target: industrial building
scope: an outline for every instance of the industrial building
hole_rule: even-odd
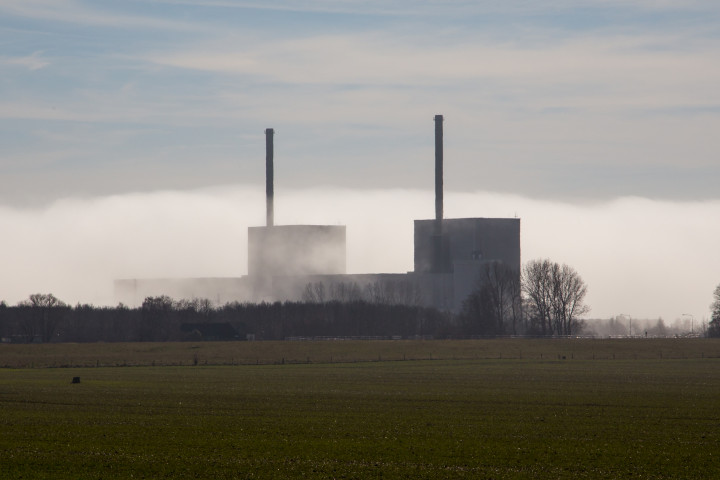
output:
[[[435,219],[414,220],[414,271],[401,274],[346,274],[346,227],[323,225],[274,225],[274,129],[266,129],[266,226],[248,227],[248,275],[235,278],[155,279],[115,280],[116,301],[136,306],[149,296],[167,295],[173,298],[206,298],[218,303],[298,300],[347,300],[359,298],[431,306],[448,311],[459,311],[468,295],[479,286],[481,270],[489,263],[501,262],[520,274],[520,220],[516,218],[474,218],[444,219],[443,214],[443,116],[434,116],[435,127]]]

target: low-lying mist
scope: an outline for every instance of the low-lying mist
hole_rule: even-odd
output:
[[[114,305],[113,279],[122,278],[231,277],[247,275],[247,227],[265,225],[265,190],[244,185],[185,192],[159,192],[61,200],[42,208],[25,209],[0,206],[2,232],[0,298],[12,305],[36,292],[51,293],[69,304]],[[622,314],[636,318],[663,318],[667,320],[691,316],[698,322],[708,317],[712,291],[720,281],[720,201],[678,203],[637,198],[622,198],[603,203],[575,204],[535,200],[516,196],[487,193],[445,193],[445,218],[476,217],[521,217],[522,259],[546,258],[573,266],[588,284],[587,303],[592,307],[590,318],[605,318]],[[275,224],[347,225],[347,273],[389,273],[413,270],[413,219],[434,218],[434,197],[432,191],[315,189],[284,191],[275,197]]]

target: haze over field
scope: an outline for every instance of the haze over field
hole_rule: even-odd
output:
[[[110,303],[113,277],[237,276],[246,273],[246,227],[264,224],[264,128],[275,128],[276,222],[347,224],[349,272],[400,272],[412,269],[412,219],[433,217],[433,114],[445,116],[446,216],[521,216],[523,260],[544,257],[573,266],[588,283],[592,317],[623,314],[639,317],[707,316],[713,288],[720,282],[720,161],[720,2],[678,0],[408,1],[345,1],[155,0],[128,2],[73,0],[0,0],[0,267],[0,297],[12,303],[36,292],[51,292],[68,302]]]
[[[48,207],[28,209],[0,207],[0,223],[14,226],[4,231],[0,263],[5,267],[0,286],[3,298],[12,304],[37,291],[50,292],[69,303],[114,304],[112,281],[116,278],[241,276],[247,273],[247,226],[264,225],[264,190],[256,187],[238,186],[193,191],[135,194],[59,201]],[[591,317],[607,317],[624,314],[637,318],[663,318],[669,321],[690,313],[698,321],[706,317],[720,266],[720,226],[711,219],[720,217],[720,201],[677,203],[628,198],[593,204],[575,205],[499,194],[446,192],[446,217],[478,216],[520,216],[523,260],[546,258],[573,266],[590,286],[587,302],[592,308]],[[433,192],[405,190],[286,189],[276,197],[276,224],[347,224],[349,273],[407,272],[413,269],[413,219],[432,218],[434,205]]]

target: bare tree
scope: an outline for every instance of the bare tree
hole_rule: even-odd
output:
[[[363,289],[363,299],[374,304],[391,304],[395,303],[395,293],[394,285],[390,283],[375,281],[365,285]]]
[[[397,286],[396,288],[398,296],[397,298],[398,302],[397,303],[401,305],[415,306],[419,306],[423,304],[423,295],[419,285],[415,282],[404,280],[396,281]]]
[[[577,272],[571,267],[564,264],[561,266],[554,264],[552,271],[553,275],[552,280],[552,286],[553,300],[552,304],[555,323],[555,332],[561,335],[570,335],[576,331],[579,324],[578,317],[588,312],[590,308],[583,303],[587,292],[587,286]]]
[[[9,315],[8,314],[8,308],[7,304],[4,300],[0,302],[0,337],[4,337],[9,330],[8,319]]]
[[[136,332],[139,341],[163,341],[167,340],[171,329],[171,319],[175,309],[175,303],[169,296],[163,295],[155,297],[146,297],[141,307],[141,323]]]
[[[400,305],[417,306],[422,304],[422,294],[417,284],[406,280],[379,280],[365,285],[363,289],[363,299],[370,303],[390,305]]]
[[[534,260],[527,263],[524,268],[522,274],[522,291],[526,294],[528,309],[527,313],[530,317],[530,328],[543,335],[547,335],[552,334],[552,326],[551,322],[552,312],[552,290],[551,281],[553,264],[548,260]]]
[[[521,300],[519,284],[519,272],[501,262],[488,262],[482,266],[478,274],[476,288],[463,303],[461,314],[461,318],[465,323],[469,332],[487,335],[494,335],[510,333],[517,333],[518,324],[521,319]]]
[[[528,301],[531,324],[535,330],[544,335],[570,335],[576,332],[581,323],[578,317],[588,312],[590,308],[583,303],[587,292],[587,286],[577,272],[571,266],[561,265],[545,259],[529,261],[523,269],[522,289],[526,296]]]
[[[713,301],[711,305],[711,319],[708,326],[707,335],[711,337],[720,337],[720,284],[715,289],[713,295]]]
[[[460,314],[460,318],[464,325],[465,332],[474,335],[494,335],[498,333],[496,330],[497,324],[494,317],[494,312],[487,286],[481,286],[470,294],[463,302]]]
[[[27,342],[32,342],[36,337],[40,338],[42,342],[48,342],[53,338],[58,326],[70,308],[64,303],[51,294],[36,294],[30,295],[28,300],[23,301],[18,304],[21,313],[20,318],[21,328]]]
[[[495,323],[495,331],[499,334],[507,333],[510,329],[515,334],[520,311],[519,273],[503,262],[489,262],[481,270],[479,281],[483,289],[487,290],[485,294],[488,298]]]
[[[356,282],[334,282],[330,284],[329,291],[329,301],[346,302],[351,302],[363,300],[362,292],[359,286]]]
[[[369,303],[384,305],[397,305],[418,306],[422,305],[422,293],[418,285],[414,282],[403,280],[379,280],[365,284],[362,288],[356,282],[330,282],[328,289],[322,281],[307,283],[301,296],[301,300],[306,303],[347,302],[365,301]]]

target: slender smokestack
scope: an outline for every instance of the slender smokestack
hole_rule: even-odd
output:
[[[267,214],[266,225],[269,227],[274,225],[274,175],[273,171],[274,151],[273,136],[275,131],[271,128],[265,129],[266,141],[266,216]]]
[[[443,115],[435,115],[434,119],[435,123],[435,205],[436,215],[434,227],[433,244],[433,265],[433,272],[440,273],[446,271],[443,253],[443,230],[442,226],[443,214]]]
[[[435,206],[436,214],[435,235],[442,235],[443,203],[443,115],[435,115],[434,119],[435,123]]]

